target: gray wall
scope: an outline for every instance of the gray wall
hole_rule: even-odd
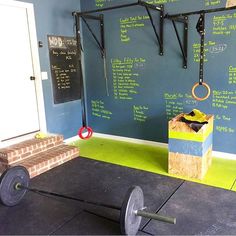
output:
[[[205,81],[210,85],[212,92],[210,97],[206,101],[198,102],[191,97],[191,89],[194,83],[198,82],[198,74],[199,66],[198,62],[200,38],[195,28],[199,16],[189,16],[189,25],[188,66],[187,70],[183,69],[181,53],[171,21],[166,20],[164,27],[164,56],[159,56],[159,47],[145,9],[141,7],[134,7],[123,9],[104,12],[105,22],[105,36],[107,53],[108,83],[110,96],[106,95],[102,61],[98,47],[83,23],[83,31],[84,63],[87,92],[88,117],[89,125],[97,132],[168,143],[168,120],[182,112],[190,112],[194,107],[206,113],[215,115],[214,140],[214,150],[231,153],[236,153],[236,111],[235,107],[236,103],[236,46],[235,42],[236,34],[236,12],[232,11],[210,14],[206,15],[206,44]],[[226,6],[226,0],[217,1],[209,0],[166,0],[162,1],[156,0],[150,1],[152,3],[165,2],[165,11],[171,14]],[[87,0],[81,2],[81,10],[87,10],[134,2],[126,0],[107,0],[101,1]],[[99,38],[99,25],[95,22],[89,21]],[[158,14],[152,11],[155,22],[158,22]],[[182,24],[177,24],[182,36]]]
[[[54,133],[58,133],[63,134],[65,138],[68,138],[77,135],[77,132],[81,125],[81,107],[80,100],[59,104],[55,105],[53,101],[52,84],[50,68],[49,55],[47,39],[47,35],[52,35],[67,36],[71,37],[74,36],[73,27],[74,22],[73,21],[72,12],[80,9],[80,1],[76,0],[21,0],[24,2],[34,3],[36,26],[38,40],[43,42],[43,48],[39,48],[41,70],[48,72],[49,79],[42,81],[43,85],[44,98],[45,104],[46,114],[47,128],[49,132]]]

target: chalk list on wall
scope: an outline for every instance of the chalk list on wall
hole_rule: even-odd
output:
[[[161,4],[172,3],[180,1],[178,0],[147,0],[146,2],[150,4],[155,4],[153,5],[157,4]]]
[[[166,112],[166,116],[167,120],[170,120],[181,113],[185,112],[184,111],[184,108],[190,108],[188,112],[190,112],[192,107],[194,107],[197,105],[197,101],[190,95],[192,94],[182,93],[177,93],[165,92],[164,95],[165,104]]]
[[[145,0],[147,1],[143,0],[146,2],[150,4],[155,4],[153,5],[158,4],[158,5],[161,4],[172,3],[180,1],[181,0]],[[95,0],[95,5],[96,7],[101,8],[105,7],[108,3],[114,2],[117,0]],[[204,1],[208,1],[211,2],[216,1],[216,0],[206,0]],[[221,0],[217,0],[217,1],[219,1]],[[118,1],[117,2],[118,4]]]
[[[236,66],[229,66],[229,73],[228,82],[229,84],[233,84],[236,85]]]
[[[48,42],[50,62],[52,81],[53,87],[54,103],[56,104],[63,103],[79,99],[81,98],[80,89],[80,84],[81,72],[78,59],[76,42],[75,38],[71,37],[57,36],[48,35]]]
[[[108,110],[105,106],[105,104],[102,100],[98,99],[99,100],[91,100],[92,114],[92,116],[104,119],[110,120],[112,117],[112,112]]]
[[[208,59],[209,55],[214,55],[212,54],[219,55],[224,52],[227,48],[227,44],[223,43],[218,43],[214,41],[207,41],[204,45],[204,62],[208,62]],[[192,47],[193,53],[193,58],[194,62],[200,63],[200,43],[193,43]]]
[[[125,43],[129,43],[131,40],[130,36],[129,35],[129,31],[132,30],[140,28],[143,28],[145,25],[145,20],[149,20],[149,16],[147,15],[143,15],[141,16],[136,16],[120,18],[120,38],[121,42]]]
[[[134,121],[143,123],[147,121],[148,118],[148,114],[149,108],[146,104],[145,106],[143,105],[133,105],[133,119]]]
[[[236,17],[236,13],[226,13],[228,14],[223,14],[215,16],[213,16],[212,21],[213,26],[212,30],[212,34],[215,35],[220,35],[229,36],[234,32],[236,31],[236,25],[235,21]]]
[[[212,106],[212,107],[216,109],[215,114],[217,114],[215,118],[216,122],[215,129],[217,132],[224,133],[235,133],[235,124],[234,120],[235,120],[234,116],[230,115],[230,111],[231,111],[235,110],[236,102],[236,94],[235,90],[213,90],[212,95],[213,93]]]
[[[113,0],[95,0],[95,5],[96,7],[101,8],[105,6],[106,4],[106,3],[115,1]]]
[[[115,58],[111,60],[112,68],[113,87],[114,93],[114,97],[115,99],[124,100],[133,100],[134,96],[136,96],[139,92],[139,86],[140,88],[139,79],[140,77],[139,70],[144,68],[145,67],[146,59],[142,58],[132,58],[126,57],[124,58]]]
[[[205,5],[206,7],[211,6],[216,6],[221,4],[222,0],[205,0]]]

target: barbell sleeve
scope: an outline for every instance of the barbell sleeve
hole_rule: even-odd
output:
[[[155,220],[161,221],[163,222],[172,224],[176,224],[176,218],[170,217],[168,217],[160,215],[153,213],[148,212],[143,210],[138,210],[134,213],[138,216],[139,216]]]

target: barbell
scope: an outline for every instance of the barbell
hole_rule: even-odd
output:
[[[30,177],[28,172],[26,168],[22,166],[16,166],[8,169],[1,175],[0,180],[0,200],[3,205],[10,207],[14,206],[20,203],[28,191],[46,195],[51,195],[57,197],[78,201],[84,203],[108,208],[120,211],[120,229],[122,234],[127,235],[136,235],[139,229],[142,217],[143,217],[160,221],[173,224],[176,224],[176,218],[169,217],[163,216],[145,211],[144,202],[144,197],[142,189],[138,186],[133,186],[129,188],[126,194],[121,207],[113,205],[77,198],[57,193],[31,188],[29,186],[30,181]]]

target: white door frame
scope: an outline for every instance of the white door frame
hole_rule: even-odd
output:
[[[32,57],[32,62],[35,79],[36,94],[37,98],[38,111],[40,130],[42,132],[47,132],[46,123],[45,110],[42,85],[41,73],[39,57],[38,46],[36,27],[35,21],[34,8],[32,3],[18,2],[20,1],[10,0],[0,0],[0,4],[3,5],[15,7],[18,7],[27,9],[28,25],[29,29]],[[29,137],[23,136],[20,138],[12,139],[9,143],[7,140],[5,144],[5,142],[0,143],[0,147],[3,146],[9,145],[9,144],[18,142],[27,138]]]

